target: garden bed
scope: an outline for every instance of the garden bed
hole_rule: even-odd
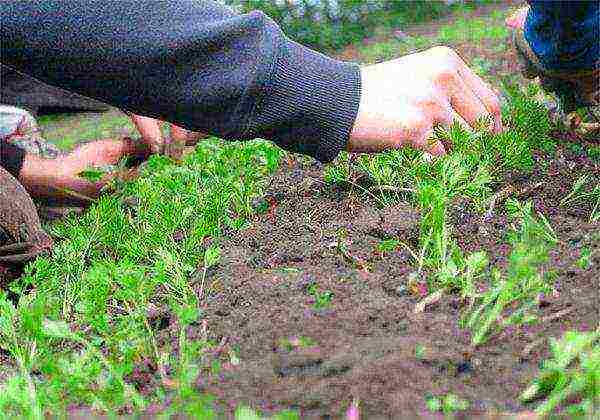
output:
[[[590,379],[598,369],[598,302],[600,255],[600,138],[583,139],[550,123],[546,110],[536,99],[538,91],[519,76],[502,21],[508,10],[491,5],[482,12],[467,10],[464,15],[368,40],[341,53],[344,58],[367,62],[382,61],[440,43],[453,45],[477,72],[497,87],[506,80],[505,133],[493,136],[481,129],[469,134],[456,127],[439,135],[454,144],[450,155],[431,161],[415,150],[390,151],[369,157],[344,155],[328,166],[284,152],[264,141],[236,145],[209,138],[179,164],[157,155],[142,166],[139,180],[117,184],[83,214],[47,226],[57,244],[52,257],[39,258],[22,273],[0,271],[8,281],[0,300],[0,413],[19,416],[115,414],[137,413],[207,417],[226,417],[254,410],[281,418],[340,418],[352,402],[358,401],[363,418],[406,418],[453,414],[461,416],[558,412],[565,409],[585,414],[599,395]],[[66,148],[80,140],[133,133],[127,117],[115,110],[105,114],[41,119],[45,135]],[[569,351],[554,342],[562,337],[572,339],[573,363]],[[560,358],[568,364],[542,365],[543,361]],[[527,388],[538,377],[546,388]]]
[[[510,176],[496,187],[498,191],[510,184],[547,216],[560,240],[547,265],[556,271],[552,292],[539,300],[539,324],[520,329],[508,328],[482,346],[473,347],[469,333],[458,325],[466,303],[457,296],[445,296],[421,313],[414,313],[416,305],[427,295],[426,289],[410,288],[410,278],[416,267],[409,252],[401,246],[383,253],[377,250],[382,241],[396,237],[418,247],[419,211],[404,202],[378,210],[376,203],[345,190],[332,188],[322,182],[323,167],[292,158],[277,172],[266,196],[272,208],[248,229],[228,236],[221,246],[224,252],[221,262],[207,277],[208,288],[212,291],[205,308],[210,333],[219,341],[226,336],[243,362],[209,377],[199,377],[198,388],[218,396],[233,407],[242,402],[265,411],[293,407],[308,416],[339,416],[354,398],[360,398],[365,417],[414,417],[427,415],[427,396],[453,393],[470,402],[470,414],[517,413],[531,408],[518,402],[518,396],[537,373],[540,362],[549,355],[547,338],[558,336],[566,330],[593,330],[598,323],[597,296],[600,260],[600,222],[588,223],[589,206],[560,206],[559,201],[568,194],[575,180],[584,173],[600,177],[598,165],[560,148],[547,171],[536,167],[531,174]],[[505,238],[510,225],[502,208],[487,220],[463,202],[455,202],[451,210],[456,237],[463,251],[487,250],[493,264],[505,267],[509,250]],[[310,285],[316,284],[319,296],[331,292],[331,298],[320,309]],[[586,248],[594,254],[590,267],[582,268],[577,264]],[[538,155],[538,162],[548,162],[549,156]]]

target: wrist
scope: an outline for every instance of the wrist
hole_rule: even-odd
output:
[[[262,137],[272,140],[285,149],[309,155],[323,162],[328,162],[334,159],[338,153],[346,148],[352,128],[357,117],[361,93],[361,70],[357,64],[335,60],[301,45],[286,38],[281,43],[280,51],[273,65],[271,77],[263,91],[246,133],[247,138]]]

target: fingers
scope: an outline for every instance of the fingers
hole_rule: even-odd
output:
[[[454,82],[451,90],[450,88],[450,102],[453,112],[453,116],[458,116],[471,127],[475,128],[480,120],[487,117],[489,113],[484,104],[470,87],[465,82],[459,75]]]
[[[492,89],[478,76],[471,70],[457,53],[449,49],[437,53],[442,54],[444,67],[435,77],[434,82],[437,87],[442,98],[447,98],[454,110],[473,128],[477,128],[479,121],[490,116],[492,120],[490,129],[498,133],[502,128],[500,104],[496,95]]]
[[[151,118],[138,115],[132,114],[131,119],[141,136],[143,140],[150,148],[153,153],[159,153],[162,151],[164,142],[160,127],[162,123],[158,120]]]
[[[416,53],[397,60],[366,67],[361,73],[363,87],[358,114],[351,131],[347,149],[354,152],[373,152],[410,145],[436,156],[447,153],[451,145],[443,143],[445,139],[436,137],[434,128],[438,125],[449,127],[455,120],[465,129],[477,128],[482,119],[491,120],[491,130],[500,131],[502,126],[499,101],[492,89],[480,78],[473,73],[455,51],[447,47],[435,47],[421,53]],[[389,81],[393,81],[395,88],[391,90]]]
[[[153,153],[162,153],[171,148],[168,142],[173,141],[175,148],[182,147],[186,145],[194,145],[200,140],[208,136],[203,133],[194,132],[170,123],[170,138],[164,138],[161,131],[161,126],[165,122],[151,118],[133,114],[132,113],[131,118],[143,140],[150,148]]]
[[[455,51],[448,48],[439,48],[429,50],[443,60],[444,66],[435,77],[435,83],[441,90],[441,94],[449,98],[453,107],[471,126],[475,128],[479,120],[490,115],[492,119],[491,129],[495,132],[499,132],[502,128],[500,103],[497,95],[482,79],[471,70],[464,61]]]
[[[181,142],[185,145],[194,145],[200,140],[209,136],[203,133],[196,132],[185,129],[174,124],[171,124],[170,130],[172,139],[177,142]]]
[[[152,152],[149,145],[144,142],[136,141],[129,137],[125,137],[120,139],[123,146],[122,156],[129,156],[141,161],[148,158]]]
[[[480,125],[481,121],[490,120],[490,129],[495,132],[501,131],[502,127],[499,101],[495,93],[477,76],[459,58],[460,64],[457,70],[442,71],[438,83],[442,89],[442,104],[437,106],[428,105],[425,120],[431,122],[427,127],[421,140],[414,141],[412,145],[426,151],[435,156],[443,155],[449,151],[451,146],[449,139],[436,139],[435,132],[432,128],[437,124],[447,128],[456,122],[466,131],[471,132]]]
[[[491,128],[494,133],[498,133],[502,131],[502,121],[500,101],[496,93],[476,74],[468,67],[466,65],[459,68],[459,74],[461,78],[468,90],[472,91],[485,108],[485,116],[490,115],[492,118],[492,124]]]

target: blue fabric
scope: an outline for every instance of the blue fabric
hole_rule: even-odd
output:
[[[581,70],[598,68],[600,64],[600,0],[575,1],[529,0],[531,7],[525,25],[525,37],[543,66],[548,70]]]

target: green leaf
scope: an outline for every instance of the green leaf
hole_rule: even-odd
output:
[[[56,320],[44,319],[42,323],[42,332],[47,336],[55,338],[64,339],[72,339],[76,336],[70,329],[70,328],[66,322],[62,320]]]
[[[106,173],[107,172],[103,170],[98,168],[90,167],[78,173],[78,176],[87,180],[94,183],[99,182]]]
[[[462,399],[455,395],[450,393],[444,397],[443,404],[443,411],[446,413],[452,413],[456,411],[463,411],[469,408],[469,401]]]
[[[183,305],[176,308],[176,311],[182,325],[189,325],[197,321],[201,314],[201,310],[195,306],[189,305]]]
[[[209,268],[215,265],[219,262],[221,257],[221,253],[220,249],[216,246],[211,246],[205,251],[204,260],[205,267]]]
[[[243,407],[238,407],[235,412],[235,420],[259,420],[263,419],[256,411],[248,407],[242,406]]]
[[[442,407],[442,402],[439,397],[432,396],[428,396],[430,397],[426,397],[426,405],[429,411],[434,412],[436,412],[441,411]]]

